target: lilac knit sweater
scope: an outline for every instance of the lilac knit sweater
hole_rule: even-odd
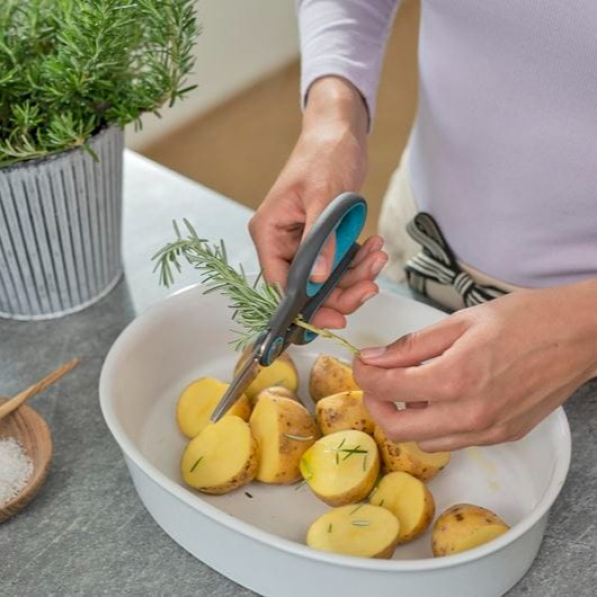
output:
[[[597,276],[597,0],[423,0],[419,46],[419,107],[410,140],[409,178],[419,207],[435,216],[459,259],[483,272],[513,284],[535,287],[563,284]],[[376,93],[385,44],[399,0],[297,0],[303,60],[302,87],[303,95],[315,79],[330,73],[350,79],[363,95],[373,119]]]

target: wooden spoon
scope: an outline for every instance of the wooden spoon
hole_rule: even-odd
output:
[[[28,399],[46,388],[57,381],[77,366],[79,362],[78,359],[74,359],[63,365],[13,398],[9,400],[0,407],[0,420],[1,420],[23,404]]]

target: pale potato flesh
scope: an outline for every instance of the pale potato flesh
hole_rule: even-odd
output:
[[[280,386],[286,388],[294,393],[298,392],[299,382],[298,372],[295,365],[289,354],[283,353],[270,366],[266,367],[259,366],[259,371],[257,376],[245,391],[252,404],[254,404],[258,396],[263,390],[276,386]],[[239,360],[235,368],[234,373],[236,374],[242,366],[249,352],[245,351]]]
[[[430,480],[446,467],[450,460],[451,456],[449,452],[428,453],[421,450],[415,442],[395,442],[387,438],[380,427],[375,427],[374,436],[380,450],[384,472],[401,471],[409,473],[421,480],[426,481]]]
[[[182,433],[189,438],[194,438],[209,424],[211,415],[230,385],[213,378],[200,378],[187,386],[179,398],[177,405],[177,423]],[[249,418],[251,409],[248,397],[244,393],[228,411],[226,415],[237,416],[245,420]]]
[[[417,538],[428,528],[435,514],[435,503],[432,495],[424,483],[415,477],[405,472],[391,472],[383,477],[372,492],[369,499],[371,504],[387,508],[400,520],[400,530],[398,542],[402,544]]]
[[[467,504],[458,504],[448,509],[440,515],[435,524],[432,536],[432,549],[434,556],[439,557],[463,552],[484,544],[502,535],[509,530],[509,526],[493,512],[483,507]]]
[[[316,360],[311,369],[309,388],[312,399],[316,402],[325,397],[347,391],[356,391],[360,390],[354,379],[351,366],[335,357],[326,355],[320,355]]]
[[[400,524],[398,520],[389,510],[371,505],[363,504],[358,506],[350,505],[332,509],[317,519],[310,527],[307,534],[307,544],[314,549],[347,555],[369,558],[391,558],[398,541]]]
[[[203,492],[216,494],[225,493],[248,483],[255,478],[258,466],[258,445],[250,430],[248,423],[237,416],[227,416],[214,424],[210,424],[187,445],[181,460],[181,471],[184,481],[190,486]]]
[[[343,392],[325,397],[318,401],[316,407],[316,416],[321,430],[324,435],[347,429],[353,429],[362,431],[369,434],[374,432],[375,424],[364,404],[362,391],[361,390]]]
[[[265,483],[292,483],[300,479],[299,463],[302,455],[319,438],[319,431],[311,415],[303,405],[291,399],[273,395],[262,394],[257,402],[250,420],[251,429],[260,447],[260,461],[257,479]]]
[[[300,463],[301,473],[313,492],[323,501],[332,506],[338,506],[357,502],[365,498],[374,486],[380,467],[379,456],[376,444],[371,437],[363,432],[354,430],[346,430],[327,435],[320,439],[303,454]]]

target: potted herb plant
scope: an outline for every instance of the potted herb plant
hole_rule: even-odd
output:
[[[192,51],[197,31],[193,0],[2,0],[0,7],[0,316],[18,319],[38,319],[55,317],[79,310],[101,298],[115,285],[122,273],[120,252],[123,142],[123,127],[132,121],[140,125],[141,114],[156,111],[165,103],[172,104],[193,88],[185,86],[185,78],[193,67]]]

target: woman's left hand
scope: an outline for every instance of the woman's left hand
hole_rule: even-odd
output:
[[[365,393],[365,403],[372,416],[388,436],[397,441],[417,441],[422,449],[430,452],[459,449],[466,446],[495,444],[520,439],[567,399],[580,385],[597,375],[597,280],[557,288],[519,291],[487,303],[460,311],[429,327],[402,337],[387,347],[364,349],[354,363],[355,379]],[[406,402],[408,409],[398,410],[394,402]]]

